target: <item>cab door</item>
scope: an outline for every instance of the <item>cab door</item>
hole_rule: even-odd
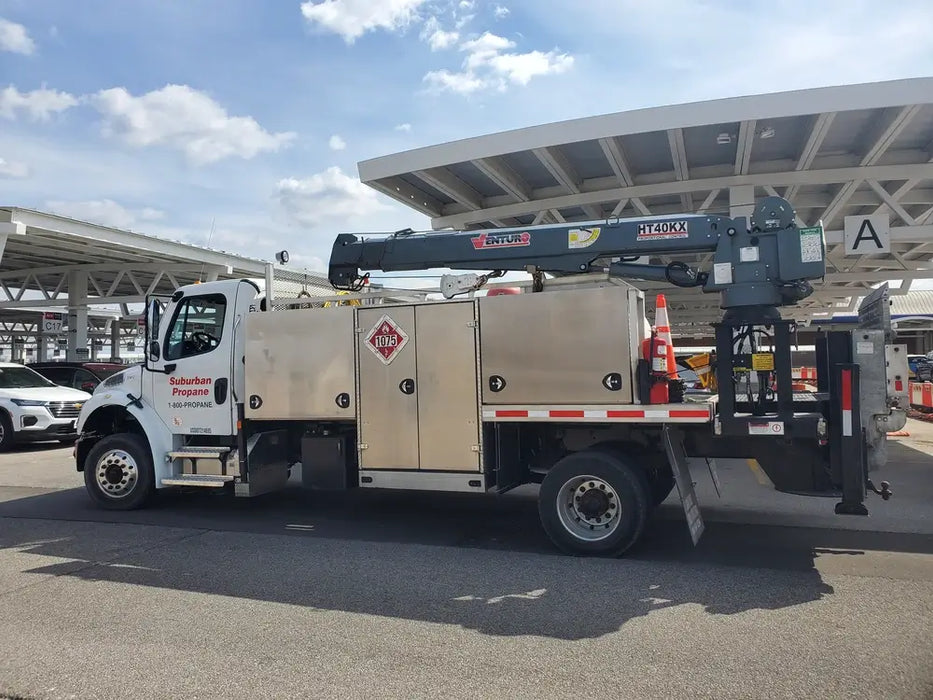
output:
[[[159,334],[158,358],[151,356],[148,363],[152,385],[152,400],[163,420],[175,435],[233,435],[234,431],[236,406],[232,396],[234,345],[237,314],[236,298],[239,281],[224,281],[203,284],[189,290],[166,307]]]

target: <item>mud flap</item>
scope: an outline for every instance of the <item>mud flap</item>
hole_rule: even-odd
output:
[[[683,434],[667,423],[662,428],[664,446],[672,469],[686,518],[693,544],[697,544],[705,529],[688,466],[687,456],[683,446]]]

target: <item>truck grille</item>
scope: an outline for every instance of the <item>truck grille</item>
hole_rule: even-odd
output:
[[[57,402],[49,402],[47,408],[54,417],[59,418],[77,418],[80,412],[83,402],[67,402],[59,401]]]

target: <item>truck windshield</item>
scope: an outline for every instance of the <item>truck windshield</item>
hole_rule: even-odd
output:
[[[0,367],[0,389],[42,388],[56,385],[54,383],[46,379],[31,369],[24,367]]]

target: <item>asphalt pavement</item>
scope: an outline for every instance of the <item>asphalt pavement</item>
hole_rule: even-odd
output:
[[[569,557],[556,553],[538,526],[533,487],[501,496],[352,492],[336,495],[309,494],[295,488],[249,501],[202,493],[164,493],[146,510],[123,514],[95,510],[85,495],[67,449],[30,446],[0,457],[0,695],[27,698],[416,698],[440,696],[482,698],[759,698],[933,698],[933,456],[933,427],[910,421],[910,437],[898,438],[885,473],[896,495],[888,503],[872,496],[869,518],[835,517],[831,500],[775,494],[755,465],[736,460],[718,462],[725,493],[718,497],[703,464],[692,465],[707,528],[698,546],[692,546],[676,494],[657,510],[647,536],[626,558],[609,560]]]

